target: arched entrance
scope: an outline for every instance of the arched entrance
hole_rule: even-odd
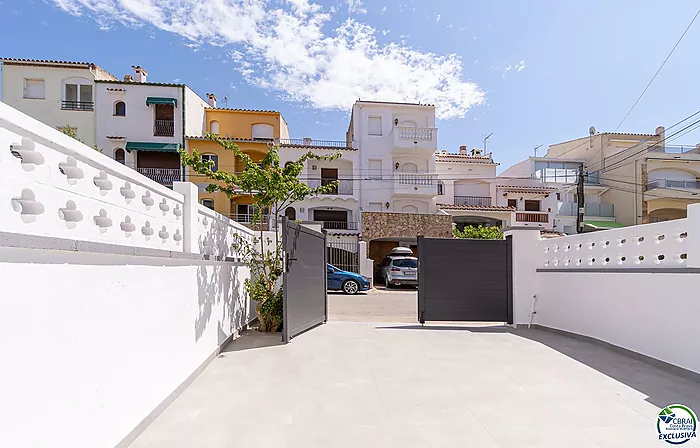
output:
[[[293,221],[296,220],[296,210],[295,208],[290,206],[291,207],[287,207],[285,211],[285,215],[288,219]]]
[[[661,208],[663,209],[658,209],[651,212],[648,215],[650,223],[656,222],[660,222],[678,219],[687,218],[687,209]]]

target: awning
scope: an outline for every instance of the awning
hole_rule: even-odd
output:
[[[595,221],[583,220],[584,226],[589,226],[595,229],[606,229],[621,228],[626,226],[617,222],[609,221]]]
[[[146,105],[158,104],[163,105],[171,105],[175,107],[177,105],[177,101],[175,98],[157,97],[147,97],[146,101]]]
[[[169,143],[147,142],[127,142],[125,149],[128,151],[144,151],[167,152],[176,152],[180,149],[181,145],[178,143]]]

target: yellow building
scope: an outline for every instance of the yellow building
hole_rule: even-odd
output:
[[[250,156],[255,163],[261,161],[271,145],[279,143],[280,139],[289,139],[288,127],[281,114],[275,111],[216,108],[215,97],[208,93],[211,108],[206,109],[205,123],[207,131],[236,143],[242,151]],[[230,198],[222,192],[210,193],[204,190],[209,183],[208,179],[193,172],[188,168],[186,174],[187,180],[199,186],[199,199],[202,204],[241,223],[249,222],[253,213],[251,205],[252,197],[246,193]],[[186,136],[186,148],[191,153],[193,149],[197,149],[204,159],[214,160],[217,169],[233,172],[241,172],[245,167],[244,163],[233,154],[216,143],[201,136]]]

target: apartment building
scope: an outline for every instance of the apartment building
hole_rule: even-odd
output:
[[[185,135],[203,135],[205,123],[205,108],[210,106],[185,84],[148,82],[146,69],[140,66],[132,66],[133,74],[126,75],[123,80],[99,80],[95,82],[96,100],[96,138],[97,144],[105,154],[166,186],[182,179],[182,171],[178,150],[185,145]]]
[[[0,58],[2,65],[2,101],[12,107],[54,128],[70,127],[81,141],[90,146],[96,145],[96,101],[95,97],[96,81],[119,81],[116,77],[94,63],[51,60]]]

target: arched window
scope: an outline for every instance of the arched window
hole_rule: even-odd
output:
[[[402,207],[402,212],[405,213],[418,213],[418,209],[416,206],[412,205],[406,205]]]
[[[285,216],[290,220],[296,220],[296,212],[295,208],[290,206],[291,207],[287,207],[285,211]]]
[[[418,171],[418,165],[412,162],[407,162],[400,165],[399,172],[410,173],[417,173]]]
[[[114,106],[114,116],[126,116],[126,106],[125,102],[121,101],[117,101]]]
[[[218,135],[220,131],[219,130],[219,122],[215,120],[214,120],[210,122],[210,133],[213,134]]]
[[[274,129],[272,125],[264,123],[258,124],[253,124],[251,129],[252,133],[252,138],[255,139],[270,140],[274,139]]]
[[[120,148],[116,148],[114,152],[114,159],[118,162],[122,164],[125,164],[125,153],[124,149]]]
[[[437,186],[437,194],[439,195],[443,195],[445,194],[444,189],[445,189],[444,184],[442,181],[438,181]]]
[[[213,172],[217,172],[218,170],[218,155],[212,154],[202,154],[201,157],[202,161],[213,161],[213,167],[211,168]]]

